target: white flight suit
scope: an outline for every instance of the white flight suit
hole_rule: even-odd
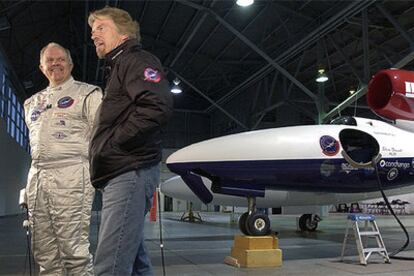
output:
[[[88,238],[90,219],[94,190],[90,183],[88,155],[88,145],[96,111],[101,102],[102,96],[101,90],[96,86],[76,81],[71,77],[68,81],[57,87],[52,88],[48,87],[29,98],[24,104],[26,123],[29,129],[32,160],[26,190],[29,212],[29,220],[32,233],[32,248],[35,259],[40,267],[40,275],[93,275],[93,266],[92,257],[89,251],[89,242]]]

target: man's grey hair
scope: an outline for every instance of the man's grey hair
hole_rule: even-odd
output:
[[[117,8],[107,6],[90,14],[88,18],[88,24],[92,27],[96,19],[103,19],[107,18],[111,19],[116,27],[118,32],[128,36],[128,38],[135,38],[139,43],[141,39],[140,32],[140,28],[138,22],[132,19],[130,15],[127,11]]]
[[[68,59],[69,64],[73,64],[73,62],[71,56],[70,51],[66,48],[57,43],[53,42],[50,42],[50,43],[43,47],[40,52],[40,62],[41,64],[42,60],[45,50],[50,47],[56,47],[60,48],[65,52]]]

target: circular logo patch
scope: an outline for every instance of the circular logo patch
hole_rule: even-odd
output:
[[[391,168],[387,174],[387,178],[390,182],[391,181],[397,178],[398,174],[398,169],[396,168]]]
[[[36,109],[36,110],[33,111],[30,118],[31,118],[31,121],[35,121],[40,117],[41,113],[40,111]]]
[[[156,83],[160,82],[161,79],[161,75],[159,71],[149,67],[147,67],[144,71],[144,80],[147,81]]]
[[[324,154],[328,156],[332,156],[336,155],[339,151],[340,146],[338,141],[334,138],[331,136],[325,135],[320,138],[320,146],[322,150],[323,154]]]
[[[70,107],[74,102],[74,99],[68,96],[66,96],[58,100],[58,107],[61,108],[66,108]]]

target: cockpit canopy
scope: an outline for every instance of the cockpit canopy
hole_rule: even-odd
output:
[[[339,117],[334,119],[328,124],[339,125],[344,125],[357,126],[357,122],[355,118],[351,116],[341,116]]]

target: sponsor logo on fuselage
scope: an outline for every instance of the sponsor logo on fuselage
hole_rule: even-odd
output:
[[[341,163],[341,167],[342,171],[347,172],[345,173],[350,173],[351,171],[358,170],[358,168],[354,167],[348,163]]]
[[[387,175],[387,180],[391,181],[397,178],[398,174],[399,173],[397,168],[393,167],[395,168],[391,168],[388,172]]]
[[[335,166],[330,160],[326,160],[321,164],[320,168],[320,172],[322,176],[328,177],[332,175],[335,171]]]
[[[414,82],[407,82],[406,80],[405,85],[405,87],[406,97],[413,98],[414,98]]]
[[[332,156],[336,155],[339,151],[340,147],[339,143],[334,137],[327,135],[325,135],[321,137],[319,141],[323,154],[327,155],[328,156]]]
[[[371,167],[363,168],[357,168],[352,166],[351,164],[347,163],[341,163],[341,170],[348,174],[352,171],[363,170],[368,173],[371,172],[371,174],[374,170],[375,169]]]
[[[398,160],[394,161],[387,161],[383,159],[379,162],[380,167],[385,168],[394,168],[407,169],[411,167],[412,165],[410,163],[406,162],[399,162]]]

